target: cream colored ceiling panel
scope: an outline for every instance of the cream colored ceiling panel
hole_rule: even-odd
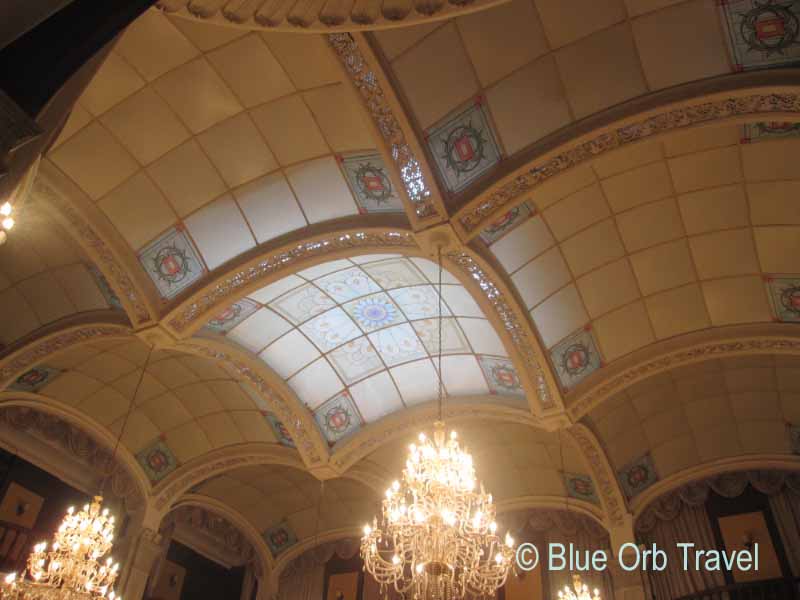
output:
[[[304,163],[287,169],[286,173],[289,181],[309,222],[313,223],[357,213],[357,207],[335,159],[328,157]]]
[[[83,400],[77,405],[78,409],[105,426],[109,426],[118,419],[124,416],[128,409],[130,402],[121,394],[109,387],[104,387]]]
[[[739,145],[742,134],[741,127],[734,125],[727,125],[723,126],[710,126],[690,128],[683,132],[678,132],[663,139],[663,146],[667,157],[672,157],[684,154],[688,154],[722,147]]]
[[[575,0],[566,11],[565,6],[560,0],[534,0],[543,24],[552,48],[558,48],[626,19],[626,13],[623,0]]]
[[[673,194],[672,185],[669,172],[664,162],[659,160],[656,162],[630,170],[602,181],[602,187],[609,204],[614,212],[618,213],[652,201],[663,199]]]
[[[630,253],[684,236],[685,233],[676,201],[673,197],[636,207],[617,216],[617,223],[625,246]]]
[[[88,85],[80,98],[81,106],[92,115],[97,116],[101,115],[111,108],[143,87],[146,81],[116,52],[112,51],[98,70],[97,74]]]
[[[633,17],[659,10],[677,3],[684,1],[685,0],[624,0],[629,14]]]
[[[146,80],[151,81],[185,63],[198,55],[198,51],[174,25],[160,13],[155,11],[146,11],[127,28],[116,46],[116,51],[128,61]],[[158,44],[153,43],[154,38],[158,40]]]
[[[183,34],[192,44],[202,52],[207,52],[241,37],[247,34],[246,30],[230,27],[220,27],[217,25],[197,20],[186,19],[173,17],[168,17],[169,21],[183,33]]]
[[[693,331],[704,329],[711,325],[705,305],[703,294],[698,284],[691,284],[685,286],[665,291],[649,297],[645,300],[648,313],[657,339],[664,339]]]
[[[393,381],[388,372],[384,371],[353,385],[350,389],[350,393],[359,410],[361,415],[365,421],[370,422],[376,421],[388,414],[401,410],[404,405]]]
[[[642,292],[646,296],[656,292],[684,285],[695,280],[696,276],[690,252],[686,240],[676,240],[631,255],[631,263]]]
[[[56,278],[47,272],[34,276],[19,283],[16,287],[25,298],[37,317],[40,323],[48,323],[64,317],[77,311],[77,310]]]
[[[162,96],[193,133],[197,134],[215,124],[242,111],[242,106],[220,77],[209,64],[206,59],[202,57],[171,71],[153,84],[157,93]]]
[[[491,246],[491,250],[507,272],[513,273],[530,260],[552,246],[555,242],[549,230],[541,217],[535,216],[516,228],[510,233]]]
[[[546,347],[553,346],[572,332],[586,323],[589,319],[578,293],[574,285],[570,285],[561,290],[536,307],[531,314],[538,331]]]
[[[507,354],[502,342],[491,324],[485,319],[479,319],[459,318],[458,322],[467,337],[474,352],[478,354],[486,354],[500,356],[506,356]]]
[[[777,181],[771,182],[747,184],[747,192],[750,203],[750,216],[754,225],[766,225],[785,224],[800,225],[800,203],[796,202],[800,194],[800,181]]]
[[[296,87],[303,90],[339,82],[340,77],[339,67],[324,35],[300,35],[270,31],[261,34],[264,41],[281,64]]]
[[[695,264],[700,278],[705,279],[757,273],[760,269],[753,242],[752,232],[750,228],[720,231],[690,238],[689,242]]]
[[[285,378],[291,376],[307,364],[319,356],[319,352],[307,338],[298,330],[293,330],[263,351],[259,356],[262,360],[274,368],[278,374]]]
[[[329,149],[311,113],[300,95],[295,95],[280,99],[255,109],[251,113],[256,124],[261,131],[270,147],[282,165],[287,165],[329,153]]]
[[[97,200],[136,172],[138,168],[137,163],[127,150],[99,123],[93,122],[55,150],[50,156],[53,162],[84,190],[93,200]]]
[[[768,273],[794,273],[799,271],[797,258],[800,251],[800,227],[794,226],[785,226],[781,227],[758,227],[754,229],[756,245],[762,269]]]
[[[108,303],[84,264],[74,264],[57,269],[53,274],[78,312],[104,309],[108,308]]]
[[[559,248],[552,248],[527,264],[519,270],[512,276],[512,280],[526,308],[530,309],[537,305],[553,293],[570,282],[571,276]]]
[[[148,172],[158,186],[164,193],[179,216],[184,217],[213,199],[223,194],[226,188],[224,183],[196,141],[192,139],[164,156],[148,167]]]
[[[293,193],[285,177],[278,172],[255,180],[237,189],[233,193],[258,242],[261,243],[305,226],[307,222]],[[261,302],[265,302],[273,298],[265,299],[255,298]]]
[[[292,325],[273,311],[267,308],[261,308],[228,333],[228,337],[242,346],[257,354],[285,333],[292,329]]]
[[[738,424],[738,429],[742,452],[748,454],[787,453],[789,445],[785,422],[781,420],[774,421],[752,421]]]
[[[671,439],[663,444],[652,449],[652,457],[659,475],[663,479],[673,474],[689,468],[697,464],[699,458],[693,437],[689,434]]]
[[[678,200],[684,224],[689,235],[739,227],[746,227],[749,223],[748,202],[742,185],[731,185],[680,195]]]
[[[572,194],[560,202],[544,211],[543,216],[553,234],[557,240],[561,241],[599,221],[610,216],[609,208],[600,185],[594,184]]]
[[[719,75],[730,71],[727,49],[722,34],[717,6],[704,0],[691,0],[631,21],[645,76],[651,89],[656,90],[682,83]]]
[[[594,326],[599,342],[608,361],[611,361],[655,341],[649,318],[643,302],[639,301],[619,309],[604,316],[595,321]]]
[[[599,177],[605,179],[660,160],[664,157],[661,142],[646,142],[636,142],[629,147],[625,147],[610,152],[595,159],[592,164],[595,171]]]
[[[211,450],[211,446],[207,438],[201,429],[193,422],[189,422],[171,431],[166,434],[166,441],[169,447],[180,462],[185,463]]]
[[[150,178],[145,172],[139,172],[99,201],[98,205],[134,251],[139,249],[171,226],[176,218],[176,214]]]
[[[217,448],[244,442],[244,439],[231,416],[226,413],[219,413],[202,417],[198,419],[198,423],[205,433],[212,447]]]
[[[577,280],[577,285],[590,317],[595,318],[612,310],[628,303],[640,297],[640,292],[629,262],[626,257],[591,272]]]
[[[316,361],[292,377],[287,381],[301,399],[313,410],[344,387],[341,381],[324,357]]]
[[[769,180],[785,180],[796,179],[798,175],[796,161],[792,160],[800,150],[800,140],[789,138],[788,139],[769,141],[758,144],[745,144],[741,146],[742,158],[746,180],[749,182]]]
[[[564,242],[561,246],[565,258],[574,276],[579,276],[591,270],[624,256],[625,251],[617,231],[617,227],[613,219],[608,219],[590,227]]]
[[[741,455],[742,449],[738,434],[738,428],[736,424],[725,424],[713,423],[702,431],[702,435],[695,436],[695,443],[697,447],[700,460],[708,462],[719,459]]]
[[[292,93],[295,89],[285,72],[258,34],[252,33],[209,53],[208,59],[245,107],[252,107]]]
[[[0,293],[0,310],[4,311],[4,314],[14,315],[14,319],[4,319],[0,320],[0,339],[4,344],[8,344],[36,329],[40,324],[33,310],[18,289],[14,288],[10,288]]]
[[[234,411],[231,415],[244,440],[250,442],[276,443],[277,441],[274,434],[266,421],[258,411]]]
[[[437,396],[438,390],[438,379],[435,367],[429,359],[423,359],[391,368],[390,372],[406,405],[411,406],[420,403],[429,401]]]
[[[650,446],[655,447],[668,442],[685,434],[691,432],[682,408],[678,403],[671,406],[664,407],[667,409],[659,412],[642,420],[642,426]]]
[[[234,187],[243,184],[278,168],[278,163],[248,114],[242,113],[207,130],[198,136],[198,141],[228,186]]]
[[[317,123],[322,131],[323,136],[333,151],[339,153],[360,150],[371,149],[376,145],[365,119],[363,112],[358,106],[351,92],[346,89],[344,84],[328,86],[303,93],[303,97],[311,110]]]
[[[564,47],[555,52],[556,60],[563,79],[567,97],[576,118],[581,118],[642,94],[647,90],[629,24],[624,23],[596,33],[572,45]],[[584,22],[586,16],[573,9],[568,12]],[[599,9],[605,2],[590,2]],[[551,2],[563,6],[559,0],[547,0]],[[586,56],[592,56],[593,60],[587,61]]]
[[[730,324],[760,322],[769,321],[771,316],[764,287],[760,277],[754,276],[747,276],[703,282],[702,287],[706,302],[713,325],[717,326]]]
[[[128,417],[124,433],[120,441],[135,454],[147,446],[151,441],[159,435],[159,430],[147,416],[142,412],[138,410],[134,410]],[[112,429],[118,436],[121,431],[126,415],[124,415],[112,425]]]
[[[683,193],[701,189],[737,183],[742,180],[741,166],[738,146],[709,150],[668,160],[669,167],[672,175],[675,188],[678,193]]]
[[[234,199],[226,195],[186,218],[186,225],[205,261],[209,269],[215,268],[255,246],[256,242]]]
[[[425,37],[446,23],[439,21],[419,25],[412,27],[403,27],[378,30],[372,33],[382,52],[389,60],[393,60],[399,55],[412,47]]]
[[[74,104],[65,124],[58,136],[50,148],[56,148],[89,123],[93,118],[86,108],[79,101]]]
[[[487,86],[501,79],[526,64],[548,52],[548,43],[532,0],[512,0],[489,11],[475,13],[459,17],[456,22],[468,54],[474,66],[481,85]]]

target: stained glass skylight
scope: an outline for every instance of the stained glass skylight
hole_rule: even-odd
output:
[[[438,266],[430,260],[392,255],[371,255],[327,262],[282,279],[243,298],[207,324],[207,328],[252,351],[283,378],[313,413],[328,441],[334,443],[367,423],[404,408],[437,398],[438,310]],[[496,332],[467,290],[448,272],[443,273],[442,339],[444,384],[449,396],[503,395],[524,397],[519,379]]]

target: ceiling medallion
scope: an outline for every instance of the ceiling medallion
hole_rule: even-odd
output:
[[[406,598],[416,600],[456,600],[468,597],[491,597],[506,581],[515,553],[515,542],[507,533],[504,542],[497,533],[496,510],[491,494],[486,493],[481,484],[477,490],[473,460],[469,451],[460,448],[455,430],[446,436],[442,408],[444,391],[441,374],[442,273],[441,248],[439,254],[439,350],[438,354],[439,390],[438,402],[439,418],[435,423],[432,441],[422,432],[419,436],[419,445],[411,444],[401,481],[394,481],[383,500],[381,518],[365,526],[361,546],[361,554],[366,569],[379,584],[382,592],[391,587]]]

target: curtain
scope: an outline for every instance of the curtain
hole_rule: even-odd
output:
[[[656,520],[648,531],[638,530],[639,541],[649,547],[653,544],[667,553],[669,567],[663,572],[649,570],[644,576],[655,598],[659,600],[667,600],[711,588],[725,585],[724,576],[719,572],[684,570],[681,563],[682,554],[676,544],[689,541],[694,542],[700,549],[716,547],[705,505],[695,506],[684,505],[671,520]],[[693,554],[689,552],[689,560],[694,560]]]
[[[800,577],[800,495],[786,487],[780,493],[769,496],[769,504],[779,532],[792,573],[796,577]]]

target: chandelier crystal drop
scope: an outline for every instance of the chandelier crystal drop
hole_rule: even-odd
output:
[[[27,579],[25,571],[20,578],[15,572],[7,576],[0,590],[1,600],[123,600],[111,589],[118,575],[119,565],[106,556],[112,548],[114,531],[114,517],[110,516],[107,508],[102,509],[102,496],[95,496],[92,502],[76,513],[73,507],[69,508],[65,517],[56,533],[49,549],[44,541],[36,545],[27,562]]]
[[[515,548],[514,540],[507,534],[504,541],[499,537],[492,495],[485,492],[482,485],[477,489],[472,456],[459,446],[455,431],[445,436],[444,423],[436,421],[433,440],[420,433],[418,445],[411,445],[401,481],[395,481],[387,491],[382,506],[381,520],[365,526],[360,548],[366,570],[377,580],[383,592],[390,587],[404,596],[416,600],[453,600],[467,597],[492,596],[505,582],[512,564]]]
[[[573,589],[566,585],[563,590],[558,592],[558,596],[559,600],[601,600],[599,592],[596,588],[593,591],[593,595],[590,595],[589,589],[587,585],[582,583],[580,575],[576,574],[573,577]]]

